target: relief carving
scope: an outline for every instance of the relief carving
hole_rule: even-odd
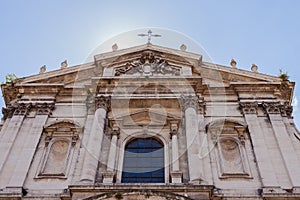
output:
[[[289,102],[285,102],[282,106],[281,108],[281,112],[282,116],[292,117],[293,107],[294,106],[291,106],[287,103]]]
[[[176,135],[177,135],[178,131],[178,122],[171,122],[170,125],[170,134],[171,136]]]
[[[181,100],[182,109],[185,110],[189,108],[193,108],[198,111],[199,114],[205,114],[205,110],[206,106],[205,102],[203,102],[203,99],[202,99],[197,96],[183,96],[182,95]]]
[[[238,138],[241,144],[244,145],[245,145],[245,141],[247,136],[246,132],[246,128],[243,126],[235,126],[234,129],[238,134]]]
[[[281,114],[281,110],[282,106],[280,103],[281,102],[263,102],[263,104],[262,105],[265,110],[267,114]]]
[[[240,102],[240,109],[241,109],[243,114],[257,114],[258,104],[257,102]]]
[[[180,75],[180,69],[175,68],[170,66],[166,60],[159,58],[157,58],[151,51],[147,51],[142,54],[142,55],[139,60],[127,63],[123,66],[116,69],[115,72],[115,76],[119,76],[125,74],[139,74],[145,76],[149,76],[161,74],[162,75],[173,75],[177,76]]]
[[[97,110],[98,108],[102,108],[106,110],[107,112],[110,109],[111,99],[110,97],[100,96],[99,97],[95,97],[95,109]]]
[[[2,107],[2,112],[3,116],[2,119],[5,120],[8,118],[11,118],[13,116],[15,109],[15,107],[11,106],[6,107],[8,108]]]
[[[39,115],[48,115],[52,114],[52,112],[54,109],[55,108],[54,103],[48,103],[44,102],[46,103],[37,103],[35,106],[36,110],[36,114]]]
[[[6,118],[10,118],[14,115],[24,116],[26,115],[33,110],[36,110],[36,114],[39,115],[47,115],[51,114],[53,109],[54,109],[54,101],[53,103],[49,103],[43,102],[45,103],[34,103],[36,104],[28,103],[16,103],[12,106],[8,106],[7,108],[2,108],[3,117],[4,121]]]
[[[114,135],[118,137],[119,137],[120,133],[120,129],[117,124],[114,124],[112,128],[112,132],[111,133],[113,137]]]
[[[27,104],[23,103],[19,103],[15,105],[15,111],[13,115],[18,115],[23,116],[27,114],[30,110],[32,108],[32,104],[30,103]]]

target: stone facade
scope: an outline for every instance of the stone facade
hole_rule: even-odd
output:
[[[3,115],[0,137],[0,199],[134,199],[277,199],[300,199],[300,134],[293,123],[291,101],[295,83],[272,76],[209,63],[202,61],[202,56],[194,53],[157,46],[148,44],[96,55],[93,62],[26,77],[1,85],[6,107],[2,109]],[[151,138],[160,144],[160,157],[151,157],[155,162],[161,159],[158,164],[163,165],[159,181],[153,177],[149,179],[125,179],[125,167],[135,162],[153,167],[156,163],[141,162],[140,153],[133,157],[125,153],[130,143],[138,138]],[[152,168],[144,174],[155,172]],[[132,162],[125,160],[134,158]],[[130,171],[129,175],[136,174]]]

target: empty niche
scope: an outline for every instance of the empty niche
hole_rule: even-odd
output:
[[[54,142],[53,142],[50,148],[49,149],[48,157],[45,164],[44,169],[42,173],[44,174],[63,175],[65,174],[65,167],[67,162],[68,154],[70,147],[69,142],[65,140],[58,140]]]
[[[206,130],[208,134],[210,134],[211,141],[215,147],[214,150],[217,162],[217,167],[219,174],[219,178],[235,178],[233,177],[242,178],[251,178],[249,163],[247,158],[246,147],[247,145],[251,145],[249,139],[245,124],[225,119],[226,120],[218,120],[211,123],[207,125]]]
[[[221,156],[222,168],[223,174],[244,174],[245,172],[243,164],[243,162],[240,150],[239,144],[233,139],[225,138],[227,139],[221,139],[219,142],[220,152]]]
[[[43,135],[43,140],[42,144],[44,149],[39,168],[36,178],[67,178],[67,175],[70,163],[72,159],[73,153],[79,138],[79,134],[82,129],[79,125],[71,120],[61,120],[61,121],[53,123],[44,127]]]

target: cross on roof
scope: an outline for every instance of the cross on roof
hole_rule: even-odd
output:
[[[152,31],[150,30],[149,29],[147,34],[139,34],[137,35],[143,37],[148,36],[148,44],[150,44],[151,38],[152,37],[161,37],[161,35],[157,34],[152,34]]]

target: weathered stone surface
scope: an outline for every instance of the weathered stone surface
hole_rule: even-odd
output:
[[[23,78],[14,84],[3,84],[2,89],[6,107],[2,109],[3,115],[0,136],[0,199],[157,199],[300,199],[300,134],[293,123],[291,101],[294,83],[272,76],[204,62],[201,55],[178,50],[147,44],[121,50],[114,48],[113,52],[96,55],[94,62],[43,73]],[[149,167],[146,172],[152,175],[132,183],[123,183],[124,152],[132,139],[151,137],[163,145],[163,156],[158,164],[163,164],[164,182],[155,182],[155,163],[148,159],[154,152],[145,152],[154,147],[148,144],[140,144],[135,150],[144,152],[132,152],[135,156],[131,164],[137,163],[143,167],[145,161]]]

